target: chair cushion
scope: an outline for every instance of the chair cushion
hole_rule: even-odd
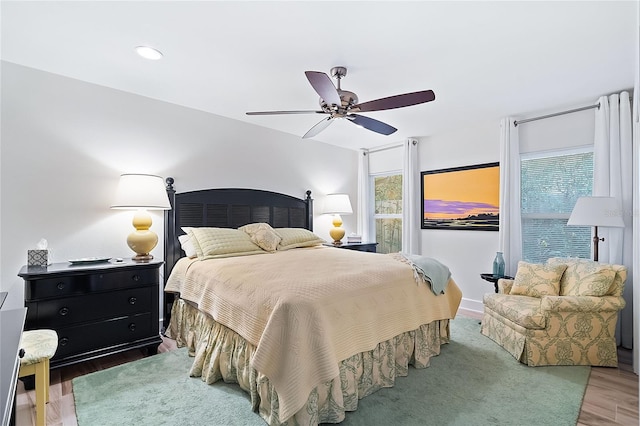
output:
[[[560,296],[594,296],[599,297],[608,294],[615,279],[621,280],[621,276],[613,265],[607,264],[602,264],[586,259],[574,259],[552,258],[547,261],[548,264],[566,264],[567,268],[562,277],[560,283]]]
[[[54,356],[58,345],[58,338],[57,334],[54,330],[42,329],[37,330],[23,331],[20,348],[24,350],[24,356],[20,361],[21,365],[29,365],[38,363],[45,359],[49,359]]]
[[[516,296],[505,294],[488,293],[484,295],[483,301],[485,306],[503,317],[508,319],[517,324],[528,329],[544,329],[546,325],[546,319],[541,309],[541,299],[536,297],[520,296]]]
[[[612,284],[607,294],[608,295],[617,296],[621,296],[623,293],[627,276],[627,270],[626,266],[621,265],[611,264],[612,268],[616,273]]]
[[[564,264],[550,265],[552,264],[535,264],[519,261],[517,270],[513,285],[510,292],[511,295],[520,295],[539,298],[545,295],[559,295],[560,287],[560,280],[567,266]]]

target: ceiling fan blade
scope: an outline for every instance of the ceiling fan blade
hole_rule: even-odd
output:
[[[318,110],[300,110],[296,111],[264,111],[250,112],[246,112],[246,115],[268,115],[289,114],[311,114],[315,113],[326,114],[324,111]]]
[[[410,106],[435,100],[435,93],[431,90],[426,90],[387,97],[354,105],[352,109],[361,112],[366,112],[393,109]]]
[[[305,71],[305,75],[314,89],[323,100],[329,104],[341,105],[340,97],[336,89],[329,76],[323,72],[311,71]]]
[[[304,138],[310,138],[315,136],[325,129],[326,128],[333,122],[333,116],[332,118],[331,116],[324,119],[312,127],[303,137]]]
[[[385,135],[389,135],[397,131],[397,129],[389,125],[378,120],[356,114],[351,114],[347,116],[350,121],[360,126],[372,131]]]

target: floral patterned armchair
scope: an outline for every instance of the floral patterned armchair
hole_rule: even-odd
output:
[[[626,305],[622,295],[627,274],[627,267],[620,265],[602,264],[585,259],[571,258],[551,258],[544,264],[532,264],[520,261],[514,280],[501,279],[498,283],[499,292],[484,295],[484,312],[481,329],[481,333],[495,341],[521,362],[531,366],[554,365],[618,366],[615,329],[619,311]]]

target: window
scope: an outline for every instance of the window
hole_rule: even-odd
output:
[[[392,174],[376,175],[372,176],[373,187],[374,191],[374,218],[376,234],[377,250],[380,253],[391,253],[401,251],[402,247],[402,174],[395,172]]]
[[[567,221],[578,197],[591,195],[593,183],[593,148],[586,148],[521,155],[521,208],[522,222],[523,260],[536,263],[545,262],[548,258],[557,256],[590,257],[591,237],[591,227],[566,226]]]

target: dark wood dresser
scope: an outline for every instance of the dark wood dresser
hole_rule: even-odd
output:
[[[159,333],[159,272],[162,262],[137,263],[129,260],[88,264],[55,263],[46,267],[23,266],[18,275],[25,280],[25,306],[27,310],[25,330],[48,328],[56,331],[59,339],[57,352],[50,362],[51,369],[135,348],[147,348],[149,354],[155,354],[162,340]]]
[[[370,252],[377,253],[377,247],[378,243],[343,243],[337,246],[329,243],[323,245],[334,247],[347,249],[361,251],[366,252]]]

